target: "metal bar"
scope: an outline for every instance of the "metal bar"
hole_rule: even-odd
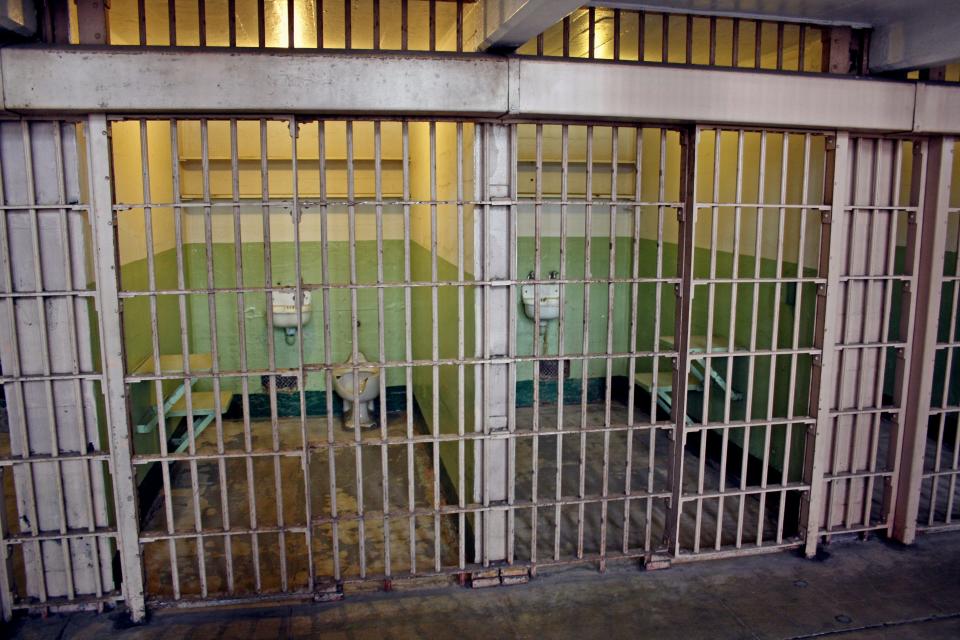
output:
[[[569,125],[563,125],[561,131],[561,184],[559,274],[562,281],[566,276],[566,269],[568,206],[562,203],[567,198],[569,186]],[[564,384],[558,378],[557,393],[557,415],[556,426],[557,432],[555,463],[556,468],[555,489],[555,497],[558,503],[562,496],[563,446],[563,438],[562,434],[564,421]],[[558,332],[558,347],[557,360],[559,373],[560,367],[566,367],[564,356],[565,348],[565,333],[564,328],[566,292],[566,287],[561,283],[559,295]],[[557,503],[554,513],[554,561],[560,561],[561,521],[561,509]],[[568,28],[568,18],[565,18],[565,32]]]
[[[325,400],[327,409],[326,430],[328,473],[328,489],[330,498],[331,538],[334,580],[340,582],[342,574],[340,562],[338,507],[336,484],[336,463],[334,447],[335,442],[333,404],[333,379],[332,368],[324,371]],[[323,283],[328,284],[330,280],[328,209],[324,204],[320,210],[321,262]],[[329,289],[324,289],[322,294],[324,363],[332,363],[331,308]],[[327,189],[326,146],[326,123],[321,120],[318,124],[318,168],[319,190],[321,197],[325,196]]]
[[[678,350],[673,369],[673,401],[671,405],[674,428],[672,459],[669,474],[671,494],[667,534],[668,547],[674,556],[680,555],[680,521],[682,514],[681,498],[683,493],[683,467],[686,437],[686,402],[690,352],[689,343],[693,288],[693,261],[696,215],[697,150],[700,136],[699,129],[691,128],[685,131],[681,139],[681,193],[684,199],[684,205],[679,222],[678,262],[677,270],[681,277],[681,283],[677,290],[677,310],[674,329]]]
[[[839,278],[843,270],[839,248],[845,234],[842,220],[843,210],[849,190],[849,135],[841,131],[832,139],[827,139],[824,185],[824,203],[832,206],[832,212],[822,215],[819,267],[819,274],[828,278],[827,284],[818,286],[818,300],[813,343],[821,349],[819,361],[815,360],[812,374],[810,415],[817,421],[814,430],[807,432],[804,478],[811,488],[801,516],[805,529],[804,553],[809,559],[815,556],[824,513],[827,489],[823,478],[830,468],[830,447],[835,429],[834,409],[836,352],[835,344],[843,339],[835,320],[838,316],[840,300],[843,290]]]
[[[588,125],[586,129],[586,199],[584,225],[584,275],[588,278],[592,276],[591,262],[592,242],[592,221],[593,207],[592,203],[593,179],[594,128]],[[587,422],[588,361],[584,360],[581,369],[580,414],[579,472],[578,495],[582,498],[585,493],[586,465],[586,435],[583,431]],[[590,353],[590,285],[585,285],[583,291],[582,330],[582,354]],[[581,502],[578,511],[577,557],[581,558],[583,554],[584,524],[584,506]]]
[[[632,210],[633,229],[631,239],[631,277],[636,278],[639,274],[639,265],[641,222],[641,208],[634,206]],[[642,178],[643,128],[637,127],[633,129],[635,148],[634,200],[638,200],[641,196]],[[637,283],[632,283],[630,290],[629,351],[635,351],[636,347],[639,289]],[[631,357],[628,362],[627,424],[633,424],[635,407],[636,359]],[[633,432],[628,430],[626,438],[626,450],[624,464],[624,492],[629,493],[631,489],[633,446]],[[627,554],[629,547],[630,525],[630,500],[624,501],[622,552]],[[650,421],[656,421],[656,396],[657,358],[654,357],[652,366],[651,407]],[[656,286],[654,328],[654,344],[658,343],[659,337],[660,303],[660,282]],[[649,466],[648,481],[652,481],[653,465]],[[658,240],[657,272],[659,276],[660,262]],[[646,506],[649,515],[651,505],[649,501]],[[650,534],[649,521],[645,533]],[[651,438],[651,448],[656,438]],[[648,549],[649,544],[645,544],[643,548]]]
[[[250,402],[247,347],[246,346],[246,299],[243,292],[238,292],[237,297],[237,324],[241,377],[241,398],[243,421],[244,452],[248,454],[253,452],[252,431],[250,417]],[[244,283],[244,271],[242,245],[242,230],[239,206],[234,206],[233,213],[234,249],[236,280],[239,285]],[[253,458],[248,455],[245,459],[248,519],[251,530],[257,528],[257,515]],[[233,197],[239,197],[240,181],[238,159],[238,124],[236,119],[230,119],[231,172],[231,189]],[[253,533],[250,538],[255,591],[260,592],[262,585],[259,545],[259,535]]]
[[[124,350],[118,297],[118,270],[113,222],[109,138],[104,114],[93,114],[88,117],[88,165],[90,174],[89,193],[91,205],[97,289],[97,309],[99,320],[106,409],[108,418],[117,524],[117,542],[123,576],[122,587],[125,601],[134,622],[142,620],[145,614],[142,565],[138,539],[137,494],[131,459],[130,431],[123,378]]]
[[[911,335],[914,351],[909,374],[911,392],[906,395],[903,460],[894,516],[893,537],[906,545],[915,541],[927,442],[928,411],[934,380],[939,314],[935,312],[941,308],[942,285],[937,282],[943,273],[949,218],[948,212],[955,147],[952,138],[935,138],[929,143],[921,231],[919,235],[919,266],[915,298],[918,309],[927,310],[926,314],[914,324]],[[951,314],[957,314],[956,289],[954,285],[954,297]],[[950,377],[950,362],[945,370],[946,380]],[[934,512],[935,503],[931,497],[930,514]],[[939,453],[935,461],[939,466],[940,458]],[[942,421],[940,431],[941,437],[944,430]]]
[[[285,524],[281,466],[279,456],[275,455],[273,459],[274,491],[277,525],[280,529],[278,536],[281,591],[288,591],[288,575],[286,538],[283,529]],[[264,283],[273,282],[271,226],[271,207],[265,204],[261,209],[264,251]],[[267,122],[261,118],[259,122],[260,145],[261,193],[265,201],[269,201],[269,155]],[[270,407],[272,448],[275,452],[280,450],[280,439],[278,423],[277,383],[275,374],[269,374],[268,379],[268,390]],[[273,317],[272,313],[266,313],[268,370],[273,373],[276,368],[276,356]],[[268,291],[266,297],[266,309],[273,309],[273,293]]]

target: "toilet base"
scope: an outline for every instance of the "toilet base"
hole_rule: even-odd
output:
[[[374,401],[358,402],[358,419],[360,430],[375,429],[378,423],[372,418],[371,413],[375,405]],[[343,404],[342,429],[349,431],[355,430],[355,423],[353,413],[354,403],[343,399]]]

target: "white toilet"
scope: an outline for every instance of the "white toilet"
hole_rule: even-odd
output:
[[[367,364],[367,360],[362,353],[358,353],[358,362],[355,370],[349,361],[341,366],[333,369],[333,382],[335,391],[343,401],[344,412],[343,425],[345,429],[353,429],[355,423],[353,414],[355,394],[354,371],[356,371],[356,395],[358,411],[357,417],[360,428],[376,428],[376,422],[372,419],[370,412],[374,407],[374,400],[379,396],[379,382],[380,372],[377,367]]]

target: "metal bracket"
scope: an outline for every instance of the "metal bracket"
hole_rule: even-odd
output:
[[[512,566],[508,566],[500,568],[494,568],[472,572],[469,574],[470,582],[470,587],[475,589],[528,583],[531,576],[531,572],[529,568],[520,566],[516,567]]]

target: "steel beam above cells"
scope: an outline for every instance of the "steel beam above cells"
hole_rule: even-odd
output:
[[[512,51],[545,31],[583,4],[581,0],[485,0],[483,6],[483,39],[479,50],[488,51]]]

